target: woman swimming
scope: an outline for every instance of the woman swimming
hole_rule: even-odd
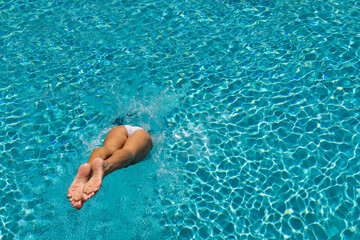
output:
[[[114,128],[109,132],[105,139],[102,147],[99,147],[93,150],[87,163],[82,164],[79,168],[76,176],[69,188],[67,196],[73,207],[79,210],[82,208],[84,202],[93,197],[100,188],[102,183],[102,179],[107,175],[118,169],[124,168],[137,163],[144,159],[153,147],[153,144],[150,135],[142,128],[129,125],[122,125]]]

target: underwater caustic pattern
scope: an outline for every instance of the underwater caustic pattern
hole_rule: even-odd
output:
[[[190,239],[360,239],[360,167],[359,163],[360,97],[360,7],[358,1],[263,0],[215,1],[182,0],[94,1],[36,1],[10,0],[0,2],[0,157],[0,239],[84,239]],[[71,208],[66,198],[66,192],[79,165],[86,160],[93,148],[99,145],[114,122],[119,120],[140,125],[152,133],[155,147],[147,160],[105,178],[101,191],[79,212]]]
[[[360,38],[358,34],[359,6],[353,2],[348,4],[319,2],[311,4],[301,0],[289,6],[292,1],[279,1],[278,5],[268,3],[261,7],[259,2],[245,9],[242,4],[230,4],[231,11],[221,19],[226,23],[220,27],[213,23],[213,29],[202,46],[208,50],[203,53],[208,62],[196,65],[197,73],[185,74],[191,83],[185,102],[178,112],[168,118],[170,128],[174,129],[171,156],[184,165],[183,176],[188,193],[181,203],[169,201],[168,210],[172,213],[167,219],[167,231],[183,239],[360,239],[360,168],[359,161],[360,99],[359,56]],[[229,34],[227,38],[220,37]]]

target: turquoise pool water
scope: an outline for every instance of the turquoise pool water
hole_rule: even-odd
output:
[[[0,164],[0,239],[341,239],[360,239],[359,113],[360,97],[360,7],[358,1],[305,1],[293,0],[263,1],[171,1],[153,0],[131,1],[21,1],[8,0],[0,2],[0,87],[1,91]],[[152,132],[155,145],[151,155],[139,164],[117,172],[105,178],[102,190],[79,211],[72,209],[65,195],[79,165],[87,159],[92,149],[100,144],[114,121],[119,116]]]

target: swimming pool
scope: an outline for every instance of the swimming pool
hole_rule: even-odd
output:
[[[360,10],[357,1],[164,1],[160,0],[75,2],[71,1],[41,1],[3,1],[0,7],[1,27],[0,53],[1,125],[0,200],[0,239],[220,239],[359,239],[360,169],[358,161],[360,84],[359,80]],[[142,163],[117,172],[107,177],[100,192],[79,211],[72,209],[66,198],[66,192],[79,165],[86,160],[92,149],[100,144],[118,116],[152,131],[155,145],[151,155]]]

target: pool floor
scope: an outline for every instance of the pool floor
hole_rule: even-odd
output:
[[[296,0],[260,1],[164,1],[160,0],[75,2],[71,1],[12,1],[3,1],[0,8],[0,70],[1,108],[0,147],[1,152],[0,173],[0,239],[217,239],[359,239],[360,169],[359,163],[360,97],[359,64],[360,34],[360,9],[357,1],[300,1]],[[66,198],[66,192],[80,164],[86,161],[93,148],[98,147],[119,116],[130,124],[139,125],[151,132],[155,144],[152,153],[141,163],[116,172],[105,178],[102,188],[95,197],[86,203],[81,211],[73,210]]]

